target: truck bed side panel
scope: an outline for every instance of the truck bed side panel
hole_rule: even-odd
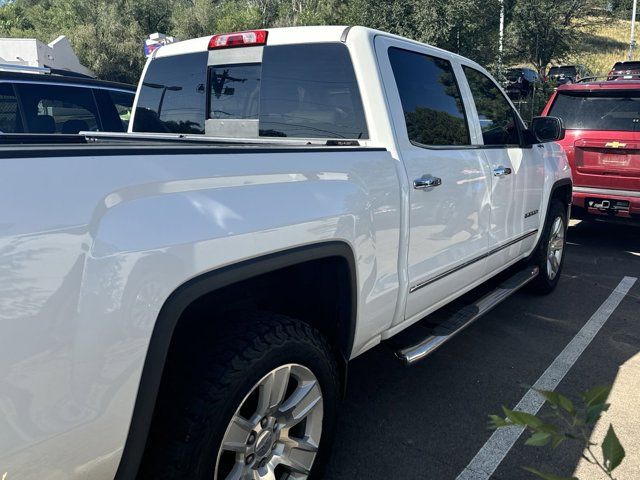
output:
[[[0,153],[0,320],[4,328],[0,341],[0,431],[0,465],[10,478],[106,478],[115,474],[127,433],[145,356],[155,319],[165,299],[180,285],[198,275],[231,263],[298,246],[333,240],[347,242],[355,253],[358,279],[358,321],[354,352],[388,327],[394,313],[398,286],[399,182],[395,163],[387,151],[376,149],[260,152],[245,148],[245,153],[211,149],[161,153],[123,147],[117,155],[87,147],[82,155],[56,156],[56,149],[28,156],[24,150]]]

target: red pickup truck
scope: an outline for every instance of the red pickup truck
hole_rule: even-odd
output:
[[[566,129],[566,136],[560,143],[566,151],[572,170],[574,183],[572,217],[584,219],[592,218],[630,220],[640,225],[640,80],[618,80],[562,85],[553,93],[542,114],[563,118]]]

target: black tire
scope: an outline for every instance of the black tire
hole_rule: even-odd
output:
[[[316,377],[322,391],[323,410],[322,431],[318,452],[309,478],[320,478],[332,442],[340,387],[336,359],[328,342],[320,332],[303,322],[280,315],[263,312],[242,313],[240,320],[233,320],[234,326],[211,346],[212,355],[203,363],[207,366],[195,372],[182,373],[188,380],[177,379],[172,382],[179,398],[160,404],[156,407],[152,445],[145,454],[139,478],[147,479],[186,480],[213,479],[219,448],[230,420],[245,398],[262,378],[274,369],[287,364],[299,364],[309,369]]]
[[[535,293],[543,295],[552,292],[556,287],[560,278],[565,257],[566,249],[566,235],[568,223],[566,206],[560,200],[552,200],[545,223],[542,235],[537,248],[531,259],[531,264],[538,266],[540,270],[538,275],[529,285],[529,290]],[[557,218],[561,219],[563,227],[563,253],[560,260],[558,269],[554,276],[550,271],[547,260],[549,244],[553,225]]]

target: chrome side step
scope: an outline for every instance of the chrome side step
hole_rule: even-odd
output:
[[[500,284],[492,291],[473,303],[465,306],[458,310],[450,313],[437,325],[425,339],[416,344],[397,351],[396,356],[406,365],[410,365],[428,356],[453,337],[531,281],[538,275],[539,271],[538,267],[527,267]]]

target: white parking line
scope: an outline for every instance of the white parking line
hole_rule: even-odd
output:
[[[536,414],[544,403],[544,398],[532,389],[554,390],[569,370],[584,351],[638,279],[635,277],[624,277],[615,289],[536,382],[526,393],[513,410]],[[496,430],[471,461],[459,475],[456,480],[485,480],[490,478],[522,433],[525,428],[517,427],[509,427]]]

